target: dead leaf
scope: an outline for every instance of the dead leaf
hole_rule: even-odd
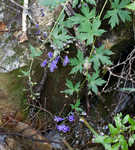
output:
[[[3,22],[0,22],[0,34],[2,34],[7,31],[6,26]]]
[[[19,43],[22,43],[28,40],[27,33],[25,32],[23,32],[21,36],[19,38]]]

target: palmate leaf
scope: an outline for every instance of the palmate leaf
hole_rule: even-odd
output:
[[[82,24],[82,27],[84,22],[89,23],[89,19],[90,20],[96,16],[96,9],[91,9],[93,10],[89,11],[89,7],[87,5],[86,7],[82,6],[81,11],[83,15],[81,15],[77,13],[75,13],[75,15],[67,19],[64,23],[65,26],[69,28],[71,28],[76,24],[81,26]]]
[[[94,36],[98,36],[103,35],[101,34],[105,32],[105,30],[99,29],[100,25],[101,25],[101,21],[96,16],[96,11],[94,7],[90,12],[88,5],[84,6],[84,4],[81,9],[81,11],[83,15],[79,14],[76,13],[75,15],[71,17],[66,21],[65,20],[65,25],[70,28],[74,26],[72,25],[80,25],[78,26],[77,35],[77,39],[81,40],[82,41],[86,41],[87,46],[88,45],[92,43],[94,38]]]
[[[72,104],[70,104],[71,108],[77,111],[78,112],[82,112],[83,111],[81,107],[80,109],[80,99],[78,99],[74,105]]]
[[[56,7],[56,6],[61,4],[67,1],[65,0],[38,0],[39,4],[43,6],[48,6],[52,8]]]
[[[31,53],[30,55],[33,59],[34,58],[38,56],[41,56],[42,55],[42,51],[38,49],[34,48],[31,44],[29,45]]]
[[[105,30],[99,29],[99,28],[101,24],[100,20],[97,18],[95,18],[92,23],[88,22],[89,21],[84,22],[79,26],[78,30],[79,34],[78,32],[78,36],[77,38],[83,41],[84,40],[88,41],[87,42],[87,45],[91,44],[93,42],[94,36],[98,36],[103,35],[101,34],[105,32]]]
[[[80,50],[78,50],[77,55],[77,57],[75,58],[71,58],[70,61],[70,65],[73,67],[70,73],[71,74],[73,74],[79,72],[81,73],[83,69],[83,65],[85,61],[83,54]]]
[[[95,71],[98,70],[102,63],[103,66],[104,65],[111,65],[112,63],[109,56],[113,54],[112,51],[111,51],[108,49],[104,49],[104,45],[100,46],[102,47],[96,48],[94,55],[93,53],[91,60],[90,58],[90,62],[93,63]]]
[[[131,10],[135,11],[135,1],[130,4],[125,7]]]
[[[128,144],[124,136],[123,135],[119,135],[119,142],[121,146],[121,149],[124,150],[128,150]]]
[[[93,73],[91,77],[89,74],[87,75],[88,85],[88,89],[91,90],[97,95],[98,91],[98,86],[102,86],[106,81],[100,78],[98,72],[94,73]]]
[[[116,25],[120,24],[119,23],[119,17],[123,22],[128,21],[132,20],[131,19],[130,14],[132,13],[124,9],[129,4],[130,0],[120,0],[122,1],[118,0],[115,0],[112,2],[111,3],[112,10],[108,10],[107,13],[104,18],[107,19],[105,18],[110,18],[109,23],[113,29]]]
[[[65,93],[71,95],[73,95],[74,92],[78,92],[80,87],[80,82],[77,82],[74,86],[72,82],[72,81],[67,79],[66,82],[66,86],[69,88],[63,91],[61,91],[61,93]]]
[[[73,0],[72,7],[75,8],[79,1],[80,0]]]
[[[67,30],[61,27],[59,27],[57,26],[52,33],[53,46],[54,44],[58,49],[62,49],[64,47],[64,43],[66,43],[69,39],[73,39],[72,38],[71,36],[67,34]]]
[[[95,0],[87,0],[85,1],[91,4],[91,5],[95,5],[96,7],[96,3]]]

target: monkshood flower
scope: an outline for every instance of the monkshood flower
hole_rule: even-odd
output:
[[[64,132],[65,133],[69,131],[70,130],[69,127],[63,124],[61,125],[57,125],[56,128],[60,131]]]
[[[56,64],[55,60],[53,60],[50,65],[50,72],[54,72],[54,69],[58,68],[57,67],[57,62]]]
[[[39,24],[34,25],[37,27],[35,28],[39,28]]]
[[[45,16],[43,7],[40,11],[41,11],[41,16],[44,17]]]
[[[34,34],[39,35],[41,34],[41,31],[39,30]]]
[[[57,64],[59,60],[60,56],[58,56],[51,62],[50,67],[50,72],[51,72],[55,71],[53,70],[57,68]]]
[[[48,52],[48,57],[51,59],[53,57],[53,53],[52,52]]]
[[[43,32],[43,37],[46,38],[47,38],[47,32]]]
[[[45,67],[47,63],[47,59],[46,59],[42,62],[41,67]]]
[[[64,120],[65,119],[58,116],[55,116],[54,119],[54,121],[59,122]]]
[[[55,61],[56,65],[57,64],[60,58],[60,56],[57,56],[54,61]]]
[[[75,114],[72,114],[68,116],[68,120],[71,122],[73,122],[75,120],[74,115]]]
[[[63,64],[64,68],[69,62],[69,60],[68,56],[65,56]]]

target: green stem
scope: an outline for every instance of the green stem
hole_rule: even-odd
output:
[[[109,0],[106,0],[99,15],[99,19],[100,19],[103,12],[108,1]],[[92,55],[94,51],[95,46],[94,45],[95,41],[94,39],[92,46],[92,50],[91,50],[89,58],[91,58]]]
[[[92,45],[92,48],[90,52],[89,58],[91,58],[92,55],[94,51],[95,45],[95,38]],[[99,19],[100,19],[103,12],[108,1],[109,0],[106,0],[99,15]],[[87,80],[87,78],[86,80],[87,76],[86,74],[86,78],[85,79],[82,83],[80,87],[80,90],[82,88],[84,84]],[[87,74],[89,74],[88,73],[88,68],[86,73]]]
[[[105,2],[99,15],[99,19],[100,19],[105,7],[108,1],[108,0],[105,1]]]
[[[49,40],[52,35],[52,33],[57,25],[64,11],[65,7],[69,1],[70,0],[66,0],[68,1],[64,4],[63,8],[60,13],[54,25],[49,34],[49,35],[46,40],[45,40],[40,48],[42,49],[45,43]]]
[[[89,129],[93,134],[93,136],[94,134],[97,138],[98,134],[87,121],[82,117],[80,119]]]
[[[33,57],[30,64],[29,72],[29,76],[28,79],[29,77],[30,90],[31,94],[33,95],[34,94],[32,88],[32,83],[31,85],[32,82],[31,77],[31,73],[33,62]]]

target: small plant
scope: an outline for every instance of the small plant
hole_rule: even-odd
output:
[[[69,131],[70,131],[70,127],[67,125],[65,125],[65,122],[69,121],[70,122],[74,122],[75,120],[75,118],[74,113],[70,113],[67,117],[64,118],[57,116],[54,117],[54,121],[57,122],[56,129],[59,131],[61,131],[65,133]]]
[[[107,19],[105,18],[110,18],[109,23],[113,29],[116,25],[119,25],[119,22],[121,18],[122,22],[129,21],[131,21],[130,13],[131,14],[129,11],[125,10],[125,8],[130,2],[130,0],[120,0],[122,1],[118,0],[113,0],[115,1],[111,1],[111,5],[112,9],[107,11],[107,13],[104,18]]]
[[[70,96],[76,95],[76,100],[75,104],[70,104],[73,111],[78,114],[83,111],[80,105],[80,99],[79,94],[84,86],[88,89],[87,94],[97,94],[101,91],[99,87],[103,86],[106,82],[101,75],[103,70],[102,67],[106,68],[109,66],[113,65],[110,58],[113,53],[111,50],[105,48],[104,44],[96,44],[100,38],[106,31],[103,27],[103,23],[105,19],[109,22],[110,27],[109,31],[117,27],[120,23],[120,22],[124,23],[127,21],[131,21],[131,12],[127,9],[135,10],[135,2],[130,3],[132,0],[105,0],[102,7],[100,11],[101,12],[97,11],[98,7],[97,3],[100,2],[95,0],[74,0],[70,1],[72,7],[71,16],[66,12],[66,8],[69,0],[38,0],[41,5],[45,6],[49,6],[52,10],[60,4],[62,4],[63,8],[60,13],[49,34],[45,39],[42,44],[44,49],[45,43],[49,43],[54,50],[47,53],[48,57],[41,62],[41,67],[48,67],[50,72],[54,72],[58,67],[58,62],[62,62],[64,68],[69,64],[71,68],[69,75],[75,76],[78,74],[83,76],[82,80],[75,83],[70,80],[68,75],[66,82],[67,89],[60,92]],[[104,146],[106,150],[128,150],[128,147],[133,145],[135,138],[134,129],[135,131],[135,121],[127,114],[123,119],[122,114],[118,114],[114,117],[115,125],[112,124],[108,124],[110,133],[109,135],[100,135],[89,125],[85,119],[81,118],[81,119],[95,136],[94,141],[96,143],[100,143]],[[28,78],[32,98],[35,99],[36,94],[40,93],[34,93],[32,90],[34,83],[32,82],[31,75],[33,60],[37,57],[39,57],[42,53],[41,49],[37,49],[30,45],[30,56],[31,60],[30,69],[27,71],[22,71],[23,75]],[[66,126],[67,121],[72,122],[75,120],[74,114],[71,113],[64,118],[58,117],[60,116],[55,116],[54,121],[57,123],[56,128],[57,130],[65,133],[71,130],[67,124]],[[76,48],[76,55],[71,58],[67,54],[67,48],[72,48],[69,43],[72,43]],[[75,45],[77,45],[78,42],[84,45],[84,49],[79,48]],[[126,88],[122,90],[134,92],[134,89]],[[111,7],[106,9],[106,14],[103,13],[105,9],[107,4]],[[41,9],[41,16],[45,15]],[[36,28],[39,29],[39,25],[37,23]],[[40,31],[38,30],[37,34],[40,34]]]
[[[135,132],[134,134],[135,128],[135,120],[134,120],[128,115],[126,115],[123,119],[122,117],[122,113],[118,114],[114,117],[115,125],[111,124],[108,125],[110,133],[109,135],[100,135],[94,131],[94,130],[88,123],[85,119],[81,119],[94,135],[95,137],[93,141],[95,142],[93,143],[100,143],[104,146],[106,150],[117,150],[121,149],[124,150],[128,150],[128,147],[132,146],[134,144],[135,138]]]
[[[82,110],[84,109],[80,108],[80,99],[78,99],[74,105],[72,104],[70,104],[72,109],[73,110],[79,113],[84,111]]]

